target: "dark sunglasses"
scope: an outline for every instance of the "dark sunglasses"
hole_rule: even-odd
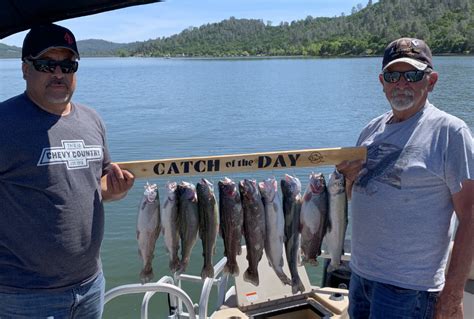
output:
[[[76,72],[78,69],[78,62],[69,60],[58,61],[46,59],[36,59],[32,60],[25,60],[25,62],[33,66],[37,71],[47,73],[54,73],[57,66],[59,66],[62,72],[63,73],[68,74]]]
[[[397,71],[391,72],[383,72],[383,77],[386,82],[391,83],[395,83],[399,81],[402,75],[404,75],[403,76],[407,82],[417,82],[423,79],[424,75],[426,72],[418,70],[410,70],[412,71],[401,72]]]

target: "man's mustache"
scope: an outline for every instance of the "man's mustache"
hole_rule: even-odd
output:
[[[52,85],[63,85],[67,87],[68,89],[69,87],[69,86],[67,82],[62,79],[54,79],[50,81],[49,81],[47,85],[47,87],[51,86]]]

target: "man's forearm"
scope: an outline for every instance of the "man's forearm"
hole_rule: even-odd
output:
[[[451,258],[446,277],[446,281],[443,293],[455,298],[462,298],[464,286],[470,271],[471,266],[474,254],[473,225],[473,221],[472,214],[466,214],[465,219],[460,223],[456,232]]]

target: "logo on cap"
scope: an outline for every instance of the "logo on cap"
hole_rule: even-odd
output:
[[[66,32],[64,36],[65,41],[70,45],[74,42],[73,37],[72,39],[71,35],[68,35],[70,34]]]

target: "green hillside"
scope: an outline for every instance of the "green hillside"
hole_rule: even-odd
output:
[[[129,54],[133,55],[154,56],[218,56],[277,55],[329,56],[338,55],[366,55],[381,54],[387,43],[396,38],[406,36],[423,38],[429,43],[434,53],[446,53],[461,54],[474,52],[474,0],[382,0],[374,4],[370,0],[365,8],[360,5],[352,10],[352,15],[329,18],[314,18],[309,16],[302,20],[281,23],[275,27],[260,20],[238,19],[232,17],[219,23],[207,24],[200,27],[190,28],[174,36],[144,42]]]
[[[0,44],[0,58],[16,58],[21,56],[21,48],[14,46],[9,46],[5,44],[1,43]]]
[[[128,44],[115,43],[103,40],[93,39],[83,40],[77,42],[79,53],[83,56],[115,56],[119,50],[123,48],[128,46]]]
[[[360,56],[381,54],[387,43],[396,38],[404,36],[424,38],[430,46],[434,54],[472,54],[474,50],[474,0],[381,0],[375,4],[369,0],[365,8],[362,4],[353,8],[351,14],[334,17],[307,17],[297,21],[283,22],[278,25],[256,19],[240,19],[233,17],[217,23],[210,23],[197,27],[191,27],[176,35],[143,42],[120,44],[99,40],[87,40],[77,42],[82,56],[185,56],[189,57],[202,56],[218,57],[231,56]],[[20,55],[19,48],[0,45],[0,57],[10,57],[15,54]]]

